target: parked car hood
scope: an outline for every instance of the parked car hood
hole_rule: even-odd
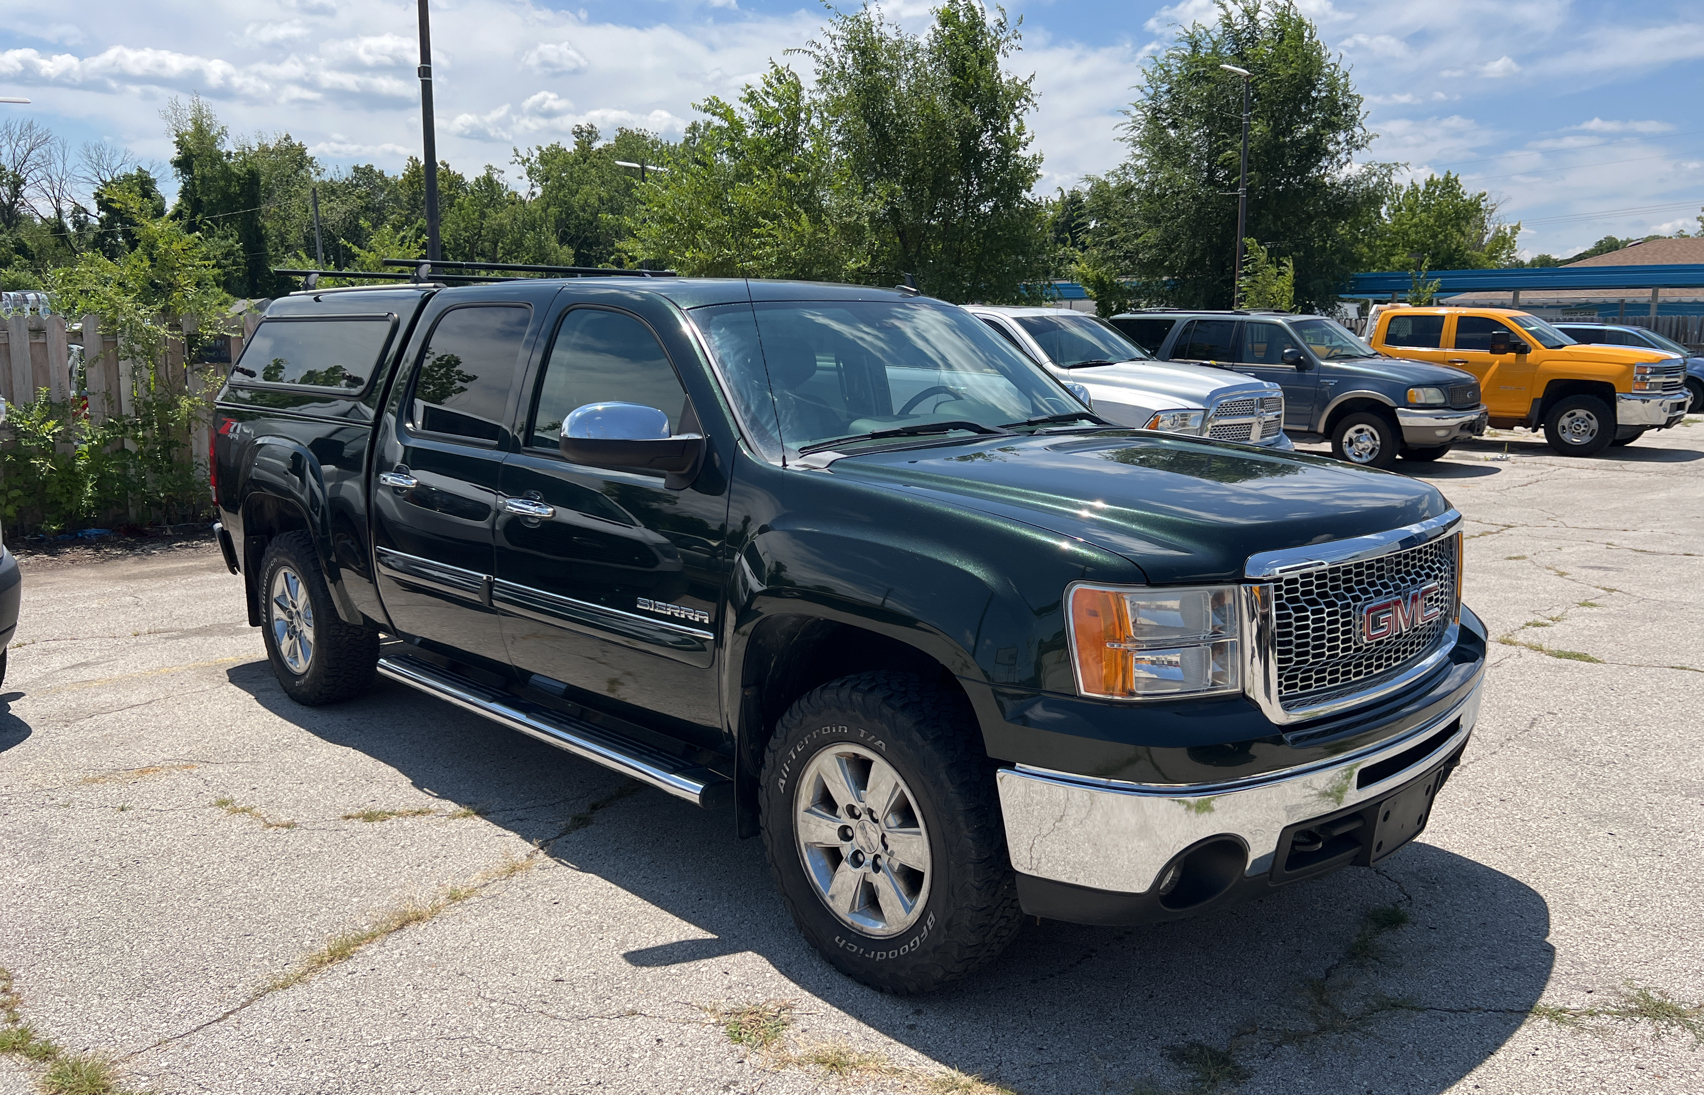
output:
[[[1445,513],[1450,504],[1435,488],[1400,475],[1358,468],[1321,457],[1134,430],[1041,434],[852,456],[832,463],[831,473],[942,504],[964,506],[1084,541],[1129,558],[1156,584],[1240,580],[1248,555],[1392,530]]]
[[[1364,377],[1370,380],[1386,382],[1396,380],[1411,386],[1446,386],[1476,381],[1475,375],[1457,368],[1413,359],[1380,356],[1369,358],[1334,359],[1329,363],[1335,377],[1340,377],[1346,382],[1353,377]]]
[[[1055,370],[1056,374],[1066,380],[1085,384],[1098,399],[1097,389],[1105,389],[1105,398],[1153,406],[1153,400],[1120,399],[1118,393],[1128,392],[1134,397],[1147,392],[1170,397],[1174,407],[1204,408],[1210,400],[1234,388],[1251,390],[1269,389],[1275,394],[1281,391],[1278,386],[1230,369],[1176,362],[1139,359],[1110,365]]]
[[[1604,362],[1629,365],[1653,363],[1662,360],[1675,359],[1679,356],[1671,352],[1652,348],[1578,343],[1543,351],[1553,359],[1572,360],[1584,362]]]

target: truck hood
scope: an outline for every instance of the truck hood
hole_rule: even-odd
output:
[[[1651,348],[1576,343],[1555,349],[1542,351],[1552,360],[1568,360],[1584,362],[1604,362],[1625,365],[1648,364],[1663,360],[1680,360],[1679,356],[1670,352]]]
[[[936,504],[964,506],[1092,544],[1132,560],[1154,584],[1240,580],[1247,558],[1254,553],[1316,544],[1400,528],[1447,512],[1450,504],[1435,488],[1397,474],[1363,469],[1320,457],[1130,430],[999,438],[928,448],[880,452],[839,459],[829,473]]]
[[[1328,362],[1335,376],[1342,378],[1361,377],[1376,381],[1398,381],[1407,386],[1446,386],[1476,381],[1472,374],[1454,367],[1406,358],[1379,356],[1381,357],[1336,359]]]
[[[1214,398],[1236,389],[1247,389],[1250,394],[1281,394],[1281,389],[1276,385],[1230,369],[1167,361],[1133,360],[1111,365],[1052,370],[1063,380],[1081,383],[1088,387],[1093,397],[1146,406],[1154,409],[1173,408],[1202,409]]]

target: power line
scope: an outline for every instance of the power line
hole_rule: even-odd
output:
[[[1625,216],[1661,212],[1676,209],[1688,209],[1702,204],[1698,198],[1689,201],[1594,211],[1527,220],[1521,219],[1521,225],[1582,220],[1589,220],[1602,217]]]

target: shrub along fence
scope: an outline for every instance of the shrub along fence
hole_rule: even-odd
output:
[[[258,319],[249,316],[230,333],[201,331],[193,320],[158,324],[158,334],[137,349],[91,314],[69,325],[63,315],[7,315],[0,330],[0,393],[8,403],[7,423],[0,430],[0,514],[8,540],[34,532],[55,533],[84,527],[168,523],[200,519],[211,509],[206,474],[211,401],[224,372]]]

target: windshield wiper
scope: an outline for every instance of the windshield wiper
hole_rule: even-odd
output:
[[[1072,363],[1066,366],[1067,369],[1073,369],[1087,367],[1096,367],[1114,365],[1119,363],[1106,359],[1090,359]]]
[[[813,443],[799,448],[798,452],[802,455],[825,450],[849,443],[870,440],[916,436],[960,430],[986,435],[1006,435],[1009,431],[968,420],[948,420],[909,425],[851,435]]]
[[[1016,428],[1028,426],[1040,426],[1087,420],[1098,426],[1112,425],[1102,418],[1089,412],[1067,412],[1029,418],[1019,422],[1005,423],[1006,428]]]

